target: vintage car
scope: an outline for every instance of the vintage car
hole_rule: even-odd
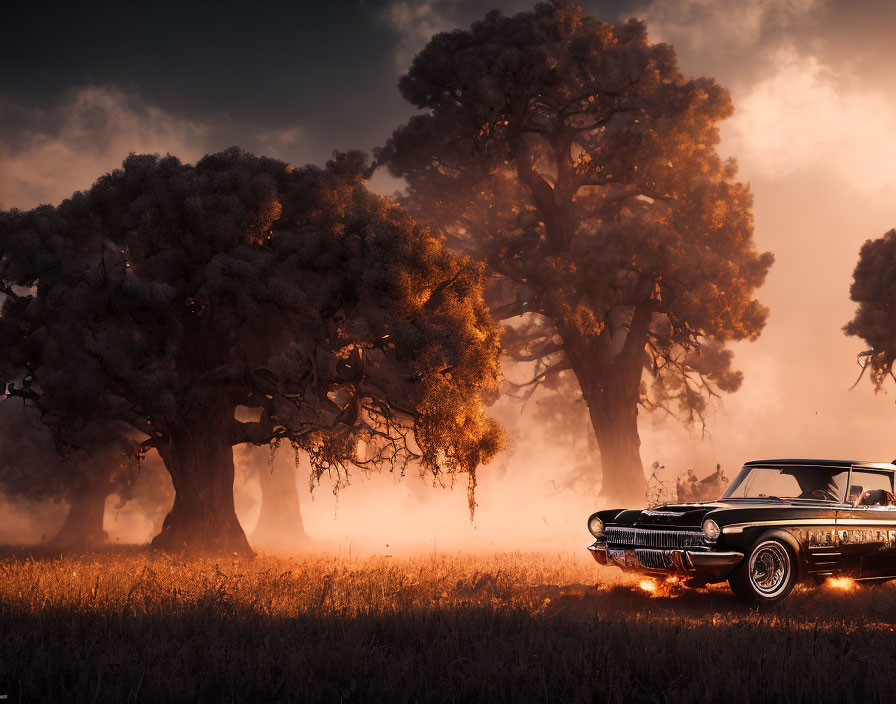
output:
[[[681,503],[643,510],[610,509],[596,512],[588,519],[588,528],[596,540],[589,548],[596,562],[663,578],[673,576],[690,587],[727,580],[736,597],[752,605],[772,604],[785,599],[799,579],[820,584],[832,576],[848,576],[858,580],[883,580],[896,578],[896,499],[894,495],[894,463],[798,459],[774,459],[747,462],[719,500],[699,503]]]

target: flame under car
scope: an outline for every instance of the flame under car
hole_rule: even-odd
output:
[[[894,494],[895,465],[890,463],[797,459],[773,459],[748,462],[718,501],[672,504],[650,509],[614,509],[599,511],[589,517],[588,528],[595,539],[588,549],[599,564],[662,578],[674,575],[689,587],[727,581],[737,598],[751,605],[775,604],[785,599],[799,580],[819,584],[831,577],[847,577],[860,581],[896,579],[896,498]]]

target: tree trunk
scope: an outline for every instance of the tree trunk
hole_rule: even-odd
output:
[[[234,473],[231,427],[234,409],[228,403],[218,403],[182,423],[170,432],[167,439],[158,449],[171,476],[175,492],[174,505],[164,520],[161,532],[152,540],[152,547],[172,552],[253,555],[252,551],[235,512],[233,491]]]
[[[638,403],[619,403],[618,399],[608,398],[602,403],[598,401],[589,402],[589,410],[601,457],[602,475],[600,494],[605,501],[619,506],[640,506],[646,499],[647,485],[640,453],[640,440],[637,425]],[[599,395],[600,391],[591,393],[592,398]]]
[[[107,540],[108,536],[103,527],[105,506],[110,490],[108,471],[105,476],[87,479],[69,493],[69,510],[63,525],[57,534],[49,541],[49,545],[56,549],[76,551],[84,550],[101,545]]]
[[[640,455],[640,441],[637,423],[641,375],[643,367],[644,343],[627,337],[623,344],[614,344],[611,334],[605,330],[599,335],[582,334],[574,325],[560,326],[566,353],[578,381],[587,405],[601,456],[602,477],[600,493],[603,502],[616,506],[639,506],[646,500],[647,484]],[[629,331],[640,332],[640,326],[634,320]]]
[[[284,449],[275,454],[272,463],[258,463],[262,498],[258,523],[253,533],[253,541],[256,545],[277,550],[297,550],[307,545],[308,538],[304,530],[296,483],[297,469],[293,453]],[[261,448],[266,454],[268,448]]]

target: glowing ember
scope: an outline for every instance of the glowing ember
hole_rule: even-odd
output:
[[[654,580],[648,579],[644,579],[639,583],[639,587],[643,590],[647,592],[652,593],[657,590],[657,584]]]
[[[679,582],[679,578],[676,576],[671,576],[666,578],[666,583],[671,584],[675,584]]]
[[[830,587],[843,590],[850,590],[854,588],[855,584],[854,580],[848,577],[838,577],[834,578],[829,578],[826,583]]]

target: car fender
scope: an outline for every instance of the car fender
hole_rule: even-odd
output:
[[[611,509],[605,509],[597,511],[589,516],[589,522],[592,517],[597,516],[605,524],[606,524],[616,519],[626,509],[622,508],[615,508]]]

